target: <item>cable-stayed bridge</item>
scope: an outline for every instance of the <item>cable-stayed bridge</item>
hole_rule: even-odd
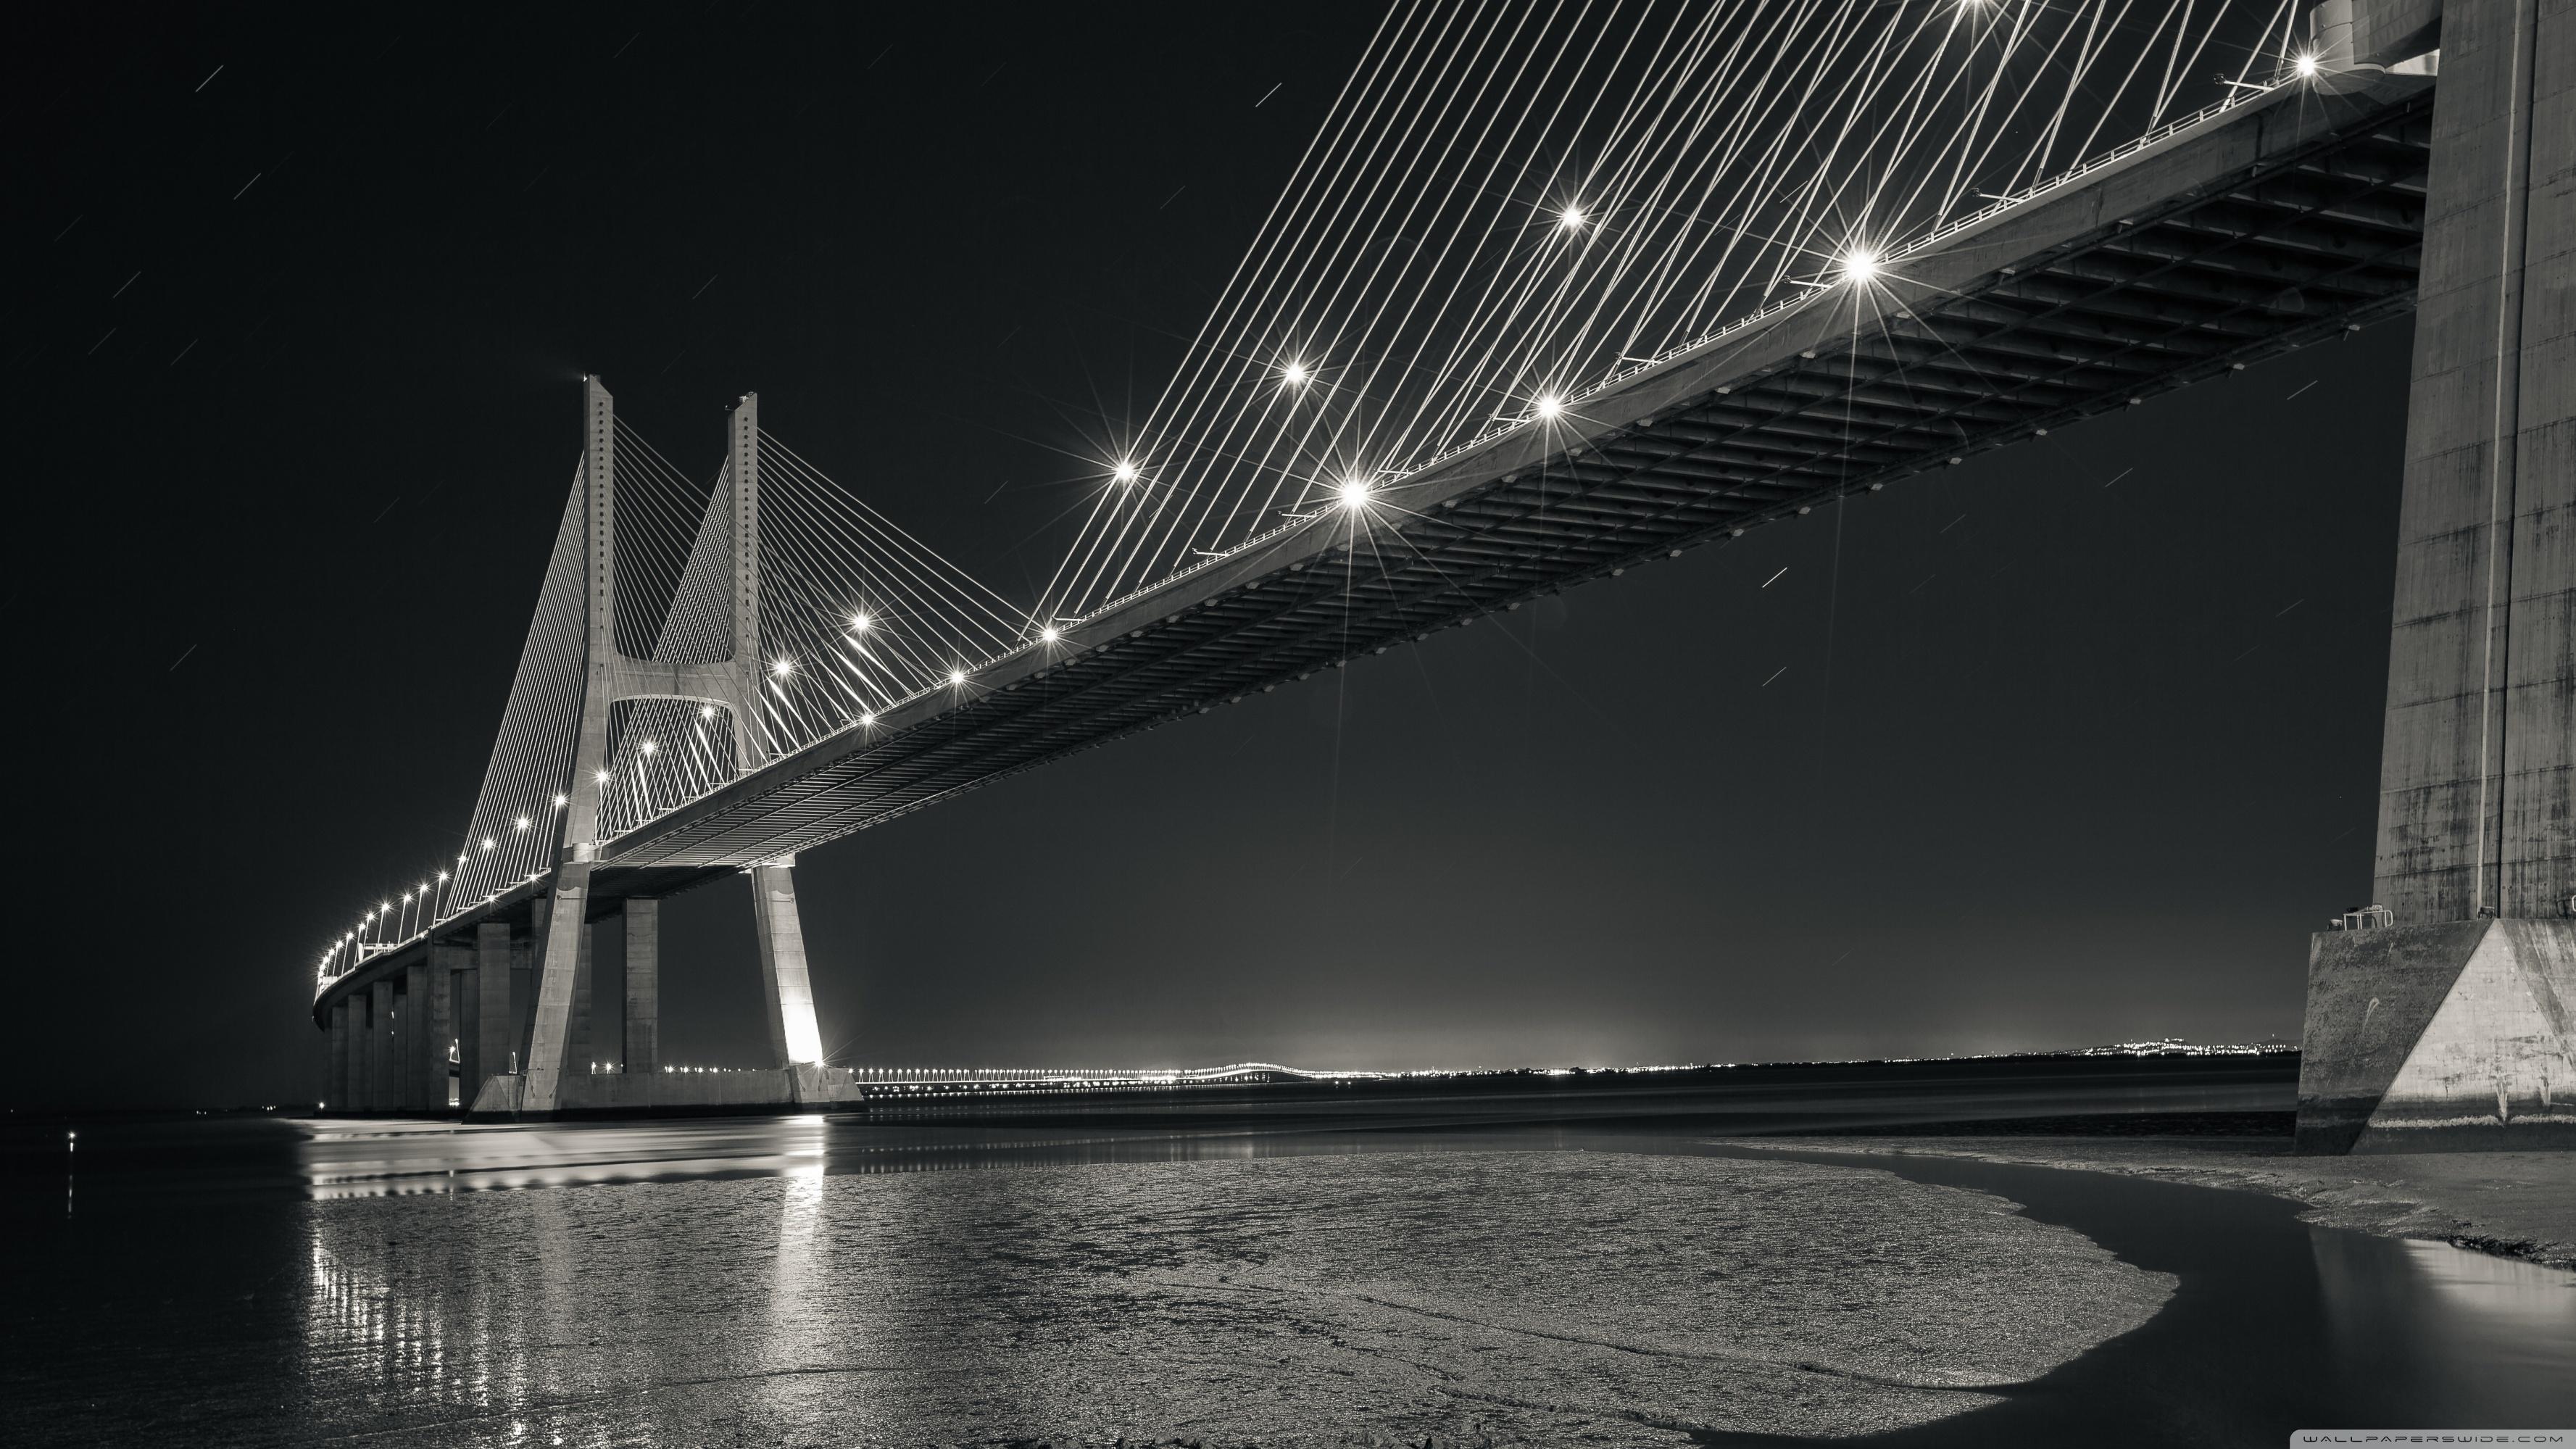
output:
[[[793,897],[797,854],[1053,758],[1236,701],[1550,592],[1780,523],[2443,297],[2471,314],[2419,342],[2415,437],[2452,429],[2485,465],[2409,461],[2409,504],[2436,486],[2488,503],[2485,531],[2432,530],[2399,584],[2461,597],[2398,617],[2380,891],[2403,926],[2534,916],[2572,888],[2565,725],[2567,667],[2524,630],[2538,714],[2507,732],[2493,638],[2461,654],[2463,608],[2532,599],[2565,630],[2566,563],[2493,546],[2525,512],[2568,530],[2546,479],[2509,496],[2496,445],[2564,419],[2569,400],[2499,371],[2549,336],[2501,342],[2491,290],[2536,263],[2478,237],[2432,253],[2445,185],[2525,252],[2550,184],[2536,86],[2567,71],[2570,24],[2508,2],[2321,7],[1944,4],[1861,8],[1812,0],[1624,16],[1419,5],[1390,15],[1162,399],[1100,463],[1096,498],[1041,596],[1014,603],[986,589],[763,428],[756,398],[740,399],[712,477],[670,463],[587,382],[582,453],[484,787],[459,848],[321,953],[314,1014],[332,1034],[330,1097],[364,1110],[460,1103],[541,1111],[670,1105],[699,1087],[656,1076],[653,900],[725,873],[751,874],[777,1074],[728,1084],[744,1100],[845,1100],[857,1085],[823,1064]],[[623,917],[627,994],[616,1043],[588,1039],[591,924]],[[2460,38],[2504,79],[2458,105]],[[2484,392],[2455,376],[2486,347]]]

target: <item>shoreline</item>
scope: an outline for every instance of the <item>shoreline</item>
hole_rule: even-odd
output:
[[[2384,1236],[2433,1241],[2548,1268],[2576,1272],[2576,1154],[2542,1152],[2378,1154],[2341,1157],[2296,1157],[2283,1140],[2182,1137],[1970,1136],[1838,1135],[1723,1139],[1726,1146],[1783,1151],[1960,1158],[2002,1164],[2101,1172],[2209,1187],[2254,1191],[2297,1202],[2303,1222]]]

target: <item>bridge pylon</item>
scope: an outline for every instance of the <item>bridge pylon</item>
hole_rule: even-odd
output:
[[[2576,238],[2576,13],[2559,0],[2334,0],[2314,13],[2332,65],[2360,69],[2437,59],[2393,611],[2373,903],[2312,938],[2298,1105],[2299,1148],[2319,1152],[2576,1145],[2576,612]]]
[[[760,449],[756,394],[746,394],[731,412],[728,461],[731,496],[733,646],[730,659],[704,663],[674,663],[630,657],[618,647],[616,567],[617,446],[613,396],[596,377],[584,378],[583,528],[584,672],[573,760],[550,891],[536,913],[537,975],[519,1109],[538,1114],[559,1110],[574,1037],[578,978],[599,851],[614,705],[636,699],[688,699],[720,707],[730,715],[739,771],[755,769],[770,758],[761,702],[759,527]],[[792,858],[751,867],[770,1037],[782,1068],[817,1063],[822,1055],[792,885]]]

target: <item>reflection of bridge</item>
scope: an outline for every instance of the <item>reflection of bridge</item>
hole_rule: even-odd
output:
[[[1963,214],[1941,213],[1906,246],[1840,245],[1816,279],[1742,317],[1637,355],[1618,350],[1589,387],[1522,388],[1502,419],[1413,435],[1439,445],[1403,466],[1351,465],[1347,418],[1299,435],[1260,504],[1225,508],[1231,533],[1155,523],[1206,505],[1169,478],[1212,466],[1201,452],[1119,459],[1062,587],[1031,612],[990,597],[761,430],[754,398],[735,408],[724,470],[696,486],[615,419],[606,389],[589,384],[584,456],[476,819],[450,868],[326,951],[314,1013],[332,1034],[330,1100],[407,1109],[446,1101],[438,1044],[454,1040],[462,1096],[535,1110],[652,1105],[677,1089],[655,1075],[654,899],[734,870],[752,875],[777,1072],[746,1089],[805,1100],[848,1097],[860,1084],[822,1061],[791,881],[795,854],[1061,755],[1219,706],[1538,596],[1774,523],[2421,305],[2379,887],[2401,927],[2550,914],[2576,885],[2569,763],[2569,425],[2566,173],[2565,91],[2534,100],[2533,72],[2563,88],[2576,24],[2503,0],[2319,10],[2316,29],[2263,77],[2092,161]],[[623,917],[623,1041],[588,1044],[591,923]],[[1293,326],[1257,363],[1287,390],[1314,387]],[[2444,996],[2435,990],[2401,1040],[2352,1050],[2401,1057]],[[2557,304],[2520,301],[2521,247]],[[1609,229],[1617,193],[1589,219],[1568,204],[1562,230]],[[603,1057],[624,1067],[612,1087],[580,1066]],[[2489,617],[2491,641],[2472,648],[2460,624]]]

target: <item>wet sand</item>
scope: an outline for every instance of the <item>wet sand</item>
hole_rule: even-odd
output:
[[[44,1344],[42,1375],[1,1372],[0,1432],[109,1442],[589,1444],[724,1441],[746,1428],[768,1443],[1318,1445],[1364,1443],[1677,1445],[1706,1430],[1838,1437],[1902,1430],[1972,1410],[2154,1317],[2175,1283],[1985,1193],[1830,1164],[1626,1152],[1454,1150],[830,1176],[819,1161],[779,1176],[388,1196],[303,1203],[295,1213],[304,1279],[174,1305],[157,1286],[112,1284],[103,1261],[57,1263],[15,1327],[22,1347]],[[144,1393],[127,1376],[135,1310],[185,1346]]]
[[[2440,1241],[2555,1268],[2576,1268],[2576,1153],[2439,1153],[2296,1157],[2282,1138],[2027,1136],[1839,1136],[1738,1140],[1731,1145],[1830,1152],[1960,1157],[1989,1162],[2097,1170],[2206,1186],[2260,1191],[2298,1201],[2308,1222],[2389,1236]]]

